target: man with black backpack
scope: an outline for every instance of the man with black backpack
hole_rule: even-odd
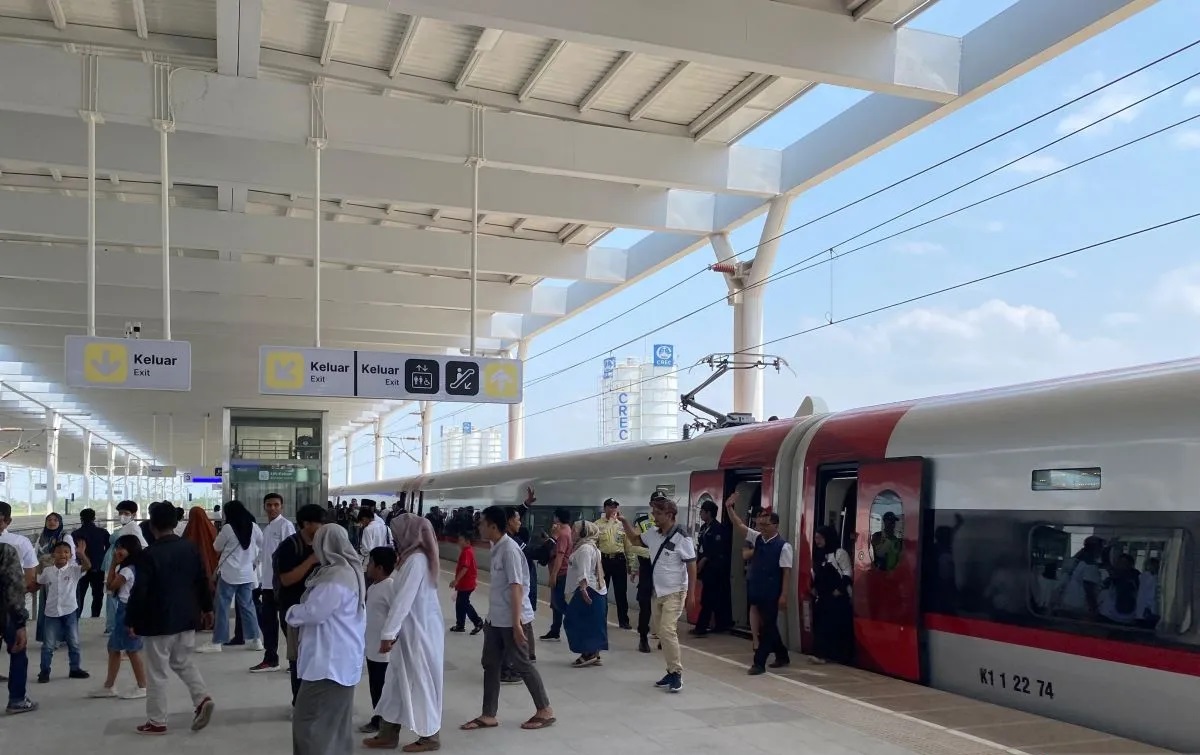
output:
[[[619,518],[631,543],[645,546],[651,554],[649,575],[643,574],[641,579],[652,579],[653,589],[651,627],[658,635],[663,650],[667,674],[654,685],[676,694],[682,690],[682,676],[681,651],[678,635],[678,622],[685,612],[690,613],[695,603],[696,575],[696,553],[693,541],[677,523],[677,504],[661,492],[657,492],[650,498],[651,516],[656,526],[640,533],[623,515]]]

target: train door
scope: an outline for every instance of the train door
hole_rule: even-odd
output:
[[[718,518],[724,518],[722,494],[724,490],[725,476],[724,470],[693,472],[689,482],[689,499],[686,526],[690,535],[698,542],[700,528],[702,524],[700,517],[700,507],[707,501],[714,501],[718,508]],[[699,618],[700,603],[703,587],[702,583],[697,586],[697,599],[693,608],[686,618],[688,623],[695,624]]]
[[[743,521],[752,526],[758,513],[763,508],[761,498],[763,477],[761,469],[752,470],[730,470],[726,472],[724,491],[726,498],[735,491],[739,494],[735,509],[737,514]],[[747,566],[743,551],[744,542],[738,542],[735,534],[735,541],[732,545],[731,554],[731,603],[735,628],[746,632],[750,632],[749,608],[746,584]],[[720,503],[724,517],[723,498]]]
[[[921,518],[925,503],[926,459],[906,458],[863,463],[859,466],[857,482],[857,536],[854,559],[853,599],[857,665],[866,669],[916,682],[923,682],[926,676],[920,637],[920,540],[922,532]]]

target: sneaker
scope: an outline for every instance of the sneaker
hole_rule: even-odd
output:
[[[134,700],[147,698],[147,689],[138,687],[118,694],[116,696],[124,700]]]
[[[192,731],[200,731],[208,725],[211,719],[215,706],[211,697],[206,697],[196,708],[193,722],[191,728]]]
[[[651,653],[647,638],[645,636],[641,636],[638,646],[638,652],[643,653]]]
[[[27,698],[19,702],[9,704],[6,709],[6,714],[10,715],[14,715],[36,711],[39,706],[37,703]]]
[[[469,634],[473,636],[479,634],[484,629],[484,625],[481,621],[481,623],[476,624]]]
[[[777,658],[774,662],[768,664],[770,668],[777,669],[784,668],[790,665],[790,658],[785,658],[781,659]]]
[[[747,674],[753,676],[765,674],[765,667],[758,665],[752,665],[748,670]]]
[[[101,687],[101,688],[94,690],[88,694],[88,698],[99,699],[117,698],[118,694],[114,688],[110,687]]]
[[[261,673],[276,672],[280,670],[280,667],[278,663],[272,665],[264,661],[250,668],[248,672],[256,674]]]
[[[202,654],[209,654],[220,653],[224,650],[222,646],[210,642],[196,647],[194,652]]]
[[[264,644],[261,638],[252,640],[245,643],[244,649],[250,651],[263,652],[265,649]]]
[[[137,727],[136,728],[137,733],[145,735],[163,735],[167,733],[167,726],[163,724],[159,724],[147,721],[147,722]]]
[[[674,675],[671,673],[667,673],[666,675],[655,683],[655,687],[660,688],[666,688],[670,686],[672,679]]]
[[[41,671],[37,677],[37,683],[42,684],[50,682],[50,673],[47,671]]]
[[[69,678],[74,679],[89,679],[90,675],[87,671],[80,669],[74,669],[69,672]]]
[[[246,645],[246,642],[243,640],[231,640],[223,644],[223,646],[228,647],[241,647]]]
[[[465,633],[465,628],[461,626],[452,626],[448,631],[455,633]]]
[[[561,641],[560,635],[556,633],[547,633],[539,638],[540,641],[551,642],[557,642]]]
[[[682,680],[682,676],[679,672],[671,675],[671,678],[667,688],[669,692],[674,693],[682,692],[683,687]]]

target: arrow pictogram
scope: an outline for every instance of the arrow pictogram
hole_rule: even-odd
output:
[[[275,380],[283,382],[295,380],[294,371],[297,365],[293,362],[284,362],[276,361],[274,364],[274,372]]]
[[[122,365],[121,360],[114,359],[111,351],[105,350],[101,360],[93,359],[91,361],[92,366],[100,375],[109,376],[116,372]]]

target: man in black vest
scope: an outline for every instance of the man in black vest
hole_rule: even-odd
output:
[[[706,500],[701,504],[700,513],[703,523],[698,534],[698,575],[703,589],[700,596],[701,607],[695,627],[690,633],[695,636],[705,636],[710,630],[710,624],[715,620],[715,632],[729,631],[733,626],[731,599],[731,569],[732,531],[728,518],[718,521],[718,507],[714,501]]]
[[[787,596],[795,550],[778,533],[779,515],[773,510],[764,510],[757,515],[758,530],[749,528],[737,515],[735,509],[737,494],[733,493],[726,502],[726,510],[729,520],[737,531],[745,536],[746,544],[754,549],[750,563],[747,582],[748,604],[758,612],[760,619],[759,643],[749,674],[754,675],[764,674],[767,658],[773,653],[776,659],[770,666],[775,669],[787,666],[790,662],[788,650],[781,637],[778,626],[779,614],[787,610]]]

